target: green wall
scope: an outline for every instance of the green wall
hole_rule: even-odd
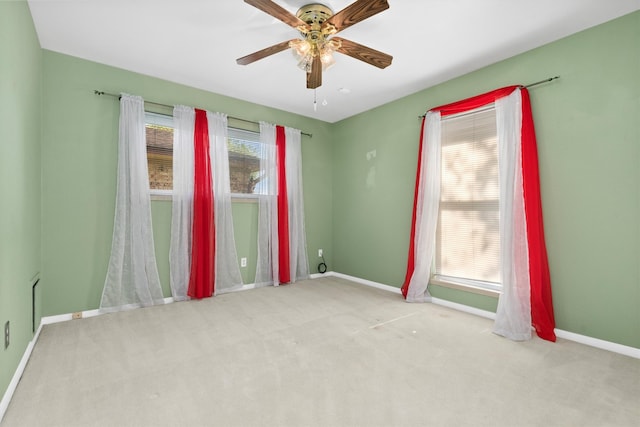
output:
[[[333,178],[334,270],[347,274],[400,287],[405,273],[420,126],[418,116],[431,108],[511,84],[526,84],[560,74],[560,80],[530,89],[537,131],[544,217],[557,327],[572,332],[640,348],[640,11],[479,70],[337,123],[334,127]],[[495,310],[496,299],[433,286],[433,295],[487,310]],[[376,150],[376,157],[367,159],[367,153]]]
[[[256,271],[257,249],[257,235],[258,205],[255,200],[242,200],[233,202],[232,211],[235,237],[238,259],[247,257],[247,267],[240,268],[243,282],[249,284],[253,283]],[[169,266],[170,229],[172,207],[171,200],[152,200],[152,214],[154,233],[154,240],[158,269],[164,294],[170,297]],[[310,272],[314,273],[315,259],[312,252],[317,254],[317,250],[313,251],[309,249]],[[316,240],[315,246],[324,244],[328,248],[330,240],[325,239],[322,241]]]
[[[40,222],[40,133],[42,86],[41,81],[42,55],[27,4],[27,2],[0,2],[0,332],[4,331],[5,322],[10,320],[11,344],[4,350],[4,339],[0,339],[0,397],[3,395],[32,337],[32,285],[40,270],[41,259],[40,250],[41,241]],[[35,289],[44,286],[42,281]],[[37,316],[40,310],[36,307]]]
[[[139,95],[148,100],[168,105],[183,104],[226,113],[231,116],[257,121],[262,120],[298,128],[314,136],[302,138],[303,174],[306,223],[310,265],[316,265],[317,247],[332,253],[331,189],[332,164],[331,124],[111,67],[45,50],[43,54],[44,74],[42,161],[43,189],[42,205],[43,209],[43,257],[42,274],[47,283],[43,289],[45,305],[43,311],[46,316],[98,308],[110,252],[115,200],[119,103],[117,98],[93,95],[94,89],[115,93],[124,92]],[[241,270],[246,283],[253,283],[256,259],[255,232],[257,228],[257,211],[255,203],[241,201],[233,206],[238,256],[247,257],[249,267]],[[165,297],[170,295],[168,258],[170,235],[171,201],[152,201],[152,210],[157,262]]]

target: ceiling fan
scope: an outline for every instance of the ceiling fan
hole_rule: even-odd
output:
[[[299,31],[302,37],[282,42],[237,59],[236,62],[241,65],[246,65],[287,49],[292,48],[299,61],[298,66],[306,71],[307,81],[307,88],[314,89],[322,85],[322,70],[333,64],[333,53],[338,52],[352,57],[382,69],[390,65],[392,61],[392,56],[349,40],[333,36],[337,33],[353,25],[389,8],[387,0],[358,0],[335,14],[329,7],[321,4],[309,4],[300,8],[295,15],[291,13],[271,0],[244,0],[245,2],[278,19]]]

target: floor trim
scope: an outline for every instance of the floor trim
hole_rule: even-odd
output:
[[[636,348],[583,335],[555,328],[555,331],[557,337],[593,347],[624,355],[633,358],[640,359],[640,348]],[[436,298],[432,298],[432,303],[490,319],[495,319],[495,313],[456,303]],[[364,285],[388,291],[397,294],[401,294],[400,288],[383,284],[336,272],[328,272],[323,275],[341,278]]]
[[[634,358],[640,359],[640,349],[591,337],[555,328],[556,337],[576,342],[586,345],[606,350]]]
[[[0,424],[4,416],[15,391],[26,367],[39,336],[43,325],[41,322],[35,334],[32,339],[28,344],[17,368],[0,402]]]

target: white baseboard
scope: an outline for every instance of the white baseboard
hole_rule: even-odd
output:
[[[331,271],[323,275],[336,277],[351,281],[387,291],[397,294],[401,295],[401,289],[397,287],[392,286],[376,282],[365,279],[355,277],[344,274]]]
[[[554,331],[557,337],[593,347],[624,355],[633,358],[640,359],[640,349],[591,337],[578,334],[556,328]],[[479,316],[494,320],[495,318],[495,313],[456,303],[436,298],[432,298],[432,303]],[[401,294],[400,288],[379,283],[340,273],[332,272],[328,272],[322,275],[311,275],[314,276],[330,276],[342,278],[357,283],[388,291],[397,294]]]
[[[219,291],[215,295],[219,295],[227,293],[232,293],[244,291],[253,289],[257,288],[255,284],[246,284],[248,285],[244,285],[230,289]]]
[[[591,337],[578,334],[556,328],[554,331],[557,337],[590,346],[602,349],[634,358],[640,359],[640,349]]]
[[[73,320],[73,313],[67,313],[69,314],[64,314],[52,316],[42,317],[41,320],[41,325],[48,325]],[[81,312],[81,317],[86,318],[98,316],[104,314],[97,309],[95,310],[89,310]]]
[[[40,334],[43,324],[41,323],[33,338],[29,343],[11,380],[0,402],[0,424],[4,416],[15,391],[27,365],[34,347]]]
[[[488,319],[495,320],[495,313],[462,304],[449,301],[437,298],[432,298],[432,303],[439,305],[460,311]]]
[[[46,325],[58,323],[73,320],[74,313],[68,313],[59,315],[43,317],[41,319],[41,325]],[[82,319],[87,318],[99,316],[110,313],[116,311],[108,310],[95,309],[93,310],[88,310],[80,312]],[[120,307],[117,311],[124,311],[134,309],[141,308],[142,306],[138,304],[132,304],[124,307]],[[168,297],[163,299],[165,304],[169,304],[174,302],[174,297]]]

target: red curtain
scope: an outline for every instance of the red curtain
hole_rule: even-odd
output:
[[[212,296],[214,291],[214,276],[215,232],[214,221],[212,180],[209,150],[208,124],[206,111],[195,109],[194,149],[194,193],[192,239],[192,259],[188,293],[190,297],[199,299]]]
[[[531,294],[531,311],[532,323],[538,336],[549,341],[556,341],[556,336],[554,331],[555,325],[548,260],[544,236],[539,178],[539,171],[536,138],[528,90],[524,87],[521,91],[523,112],[522,117],[522,162],[523,186],[529,257],[529,267]]]
[[[490,104],[520,88],[522,99],[522,126],[521,130],[523,186],[529,257],[529,262],[531,314],[532,322],[538,336],[546,340],[555,341],[556,337],[554,332],[555,324],[553,309],[550,278],[543,226],[536,138],[529,96],[527,89],[520,86],[509,86],[453,103],[434,108],[430,111],[439,111],[443,117],[468,111]],[[408,262],[406,276],[402,289],[402,293],[406,299],[409,283],[414,271],[415,249],[414,245],[415,237],[416,206],[421,167],[419,155],[413,211]],[[423,148],[424,128],[421,132],[419,154]]]
[[[286,145],[285,128],[282,126],[276,126],[276,155],[277,181],[278,185],[277,194],[278,218],[279,264],[279,283],[287,283],[291,282],[290,267],[289,227],[287,184],[286,179]]]
[[[463,100],[441,106],[434,108],[429,111],[439,111],[443,117],[446,116],[460,113],[478,108],[494,102],[496,100],[509,95],[520,86],[509,86]]]

